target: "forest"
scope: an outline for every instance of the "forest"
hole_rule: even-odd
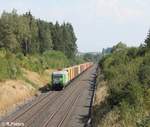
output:
[[[61,68],[78,63],[84,62],[81,58],[77,58],[76,56],[77,50],[76,38],[73,27],[70,23],[66,23],[60,24],[57,21],[54,25],[54,23],[45,21],[40,19],[36,19],[31,13],[30,11],[25,13],[21,15],[17,14],[17,10],[13,9],[12,12],[9,12],[3,11],[0,18],[0,74],[0,80],[10,79],[14,79],[21,75],[21,68],[23,68],[40,73],[42,73],[45,69],[52,68]]]
[[[0,19],[0,48],[4,48],[9,51],[13,53],[23,53],[25,56],[29,54],[34,54],[38,53],[42,54],[43,52],[52,50],[59,51],[63,52],[68,58],[74,57],[76,52],[77,52],[76,38],[72,25],[69,23],[64,23],[60,25],[57,21],[54,25],[52,22],[47,22],[39,19],[35,19],[31,12],[28,12],[22,15],[18,15],[16,10],[14,9],[11,13],[3,12]]]
[[[138,47],[127,47],[127,45],[121,42],[114,46],[113,47],[110,53],[106,55],[100,60],[99,65],[100,69],[99,72],[101,76],[98,77],[98,81],[100,81],[99,85],[103,85],[104,84],[104,82],[108,89],[107,91],[107,95],[103,103],[95,105],[94,110],[95,115],[94,122],[95,126],[106,127],[110,127],[114,126],[121,127],[149,127],[150,125],[150,33],[149,33],[144,43],[145,44],[142,44]]]

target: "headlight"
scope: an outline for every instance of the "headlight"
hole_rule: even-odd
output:
[[[53,83],[56,84],[60,83],[59,82],[59,80],[58,79],[54,79]]]

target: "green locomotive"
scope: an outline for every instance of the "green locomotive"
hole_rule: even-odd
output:
[[[66,71],[55,71],[57,72],[53,72],[52,75],[52,88],[55,89],[63,89],[67,84],[69,80],[68,77],[68,72]]]

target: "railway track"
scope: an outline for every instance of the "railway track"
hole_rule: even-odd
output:
[[[19,118],[19,117],[24,116],[22,115],[30,111],[31,109],[32,111],[32,107],[33,108],[40,103],[43,103],[41,102],[45,100],[45,99],[53,94],[55,94],[51,92],[47,94],[43,96],[42,96],[35,100],[36,101],[29,106],[27,107],[24,106],[22,110],[21,109],[17,115],[16,112],[14,113],[10,116],[8,116],[6,120],[12,122],[13,122]]]
[[[50,101],[45,105],[43,105],[45,106],[41,108],[39,112],[38,110],[35,114],[31,114],[33,115],[29,118],[27,119],[29,120],[24,121],[25,125],[28,127],[30,127],[34,119],[35,120],[40,114],[41,113],[45,111],[43,110],[47,110],[48,112],[48,108],[53,105],[57,106],[54,104],[58,102],[56,101],[57,99],[58,98],[64,95],[64,94],[64,90],[63,92],[61,92],[55,96],[55,97],[50,100],[52,101]],[[68,93],[68,94],[66,92],[65,94],[67,94],[66,96],[67,96],[63,102],[63,104],[60,102],[57,104],[58,106],[59,107],[63,105],[67,99],[69,99],[72,95],[76,89],[75,88],[74,86],[73,89],[69,92]],[[57,112],[54,111],[50,117],[52,118]],[[29,122],[30,120],[30,124]],[[44,123],[46,123],[45,121]]]
[[[48,116],[48,120],[43,123],[45,124],[41,127],[48,127],[48,125],[51,121],[61,109],[62,107],[62,105],[63,107],[67,100],[68,101],[72,100],[72,98],[71,98],[75,92],[73,92],[70,97],[69,95],[62,103],[58,105],[57,109]]]
[[[66,119],[68,115],[72,108],[72,107],[78,100],[81,95],[81,93],[79,93],[71,105],[70,105],[68,110],[64,116],[64,117],[59,123],[57,126],[57,127],[61,127]]]
[[[37,101],[32,103],[31,105],[24,109],[20,111],[19,110],[17,114],[12,115],[5,119],[5,121],[19,123],[24,123],[25,127],[69,127],[67,120],[72,118],[68,118],[71,117],[75,111],[76,110],[74,110],[82,96],[86,96],[83,93],[88,91],[90,87],[90,84],[88,84],[88,80],[87,79],[93,71],[94,69],[94,67],[93,67],[89,69],[76,79],[65,89],[61,91],[52,91],[48,93],[48,94],[44,96],[39,98]]]

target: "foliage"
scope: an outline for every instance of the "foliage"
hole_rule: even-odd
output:
[[[145,40],[145,44],[147,48],[150,48],[150,30],[149,32],[146,39]]]
[[[86,61],[90,61],[88,62],[92,61],[95,62],[99,61],[100,57],[101,59],[101,54],[99,53],[86,53],[83,55],[83,59]]]
[[[132,48],[129,48],[127,54],[130,59],[136,58],[136,57],[138,53],[138,48],[134,47],[130,47]]]
[[[35,54],[39,53],[41,54],[46,51],[49,51],[54,50],[63,52],[68,58],[70,58],[74,57],[77,51],[76,38],[73,27],[70,23],[63,23],[61,26],[57,21],[55,25],[54,23],[48,22],[42,20],[36,19],[32,16],[31,12],[27,12],[27,13],[22,15],[18,15],[16,10],[13,10],[11,13],[3,12],[0,18],[0,48],[4,48],[14,53],[22,53],[26,56],[31,54]]]
[[[112,52],[115,52],[127,49],[127,47],[124,43],[120,42],[112,48]]]
[[[139,77],[140,80],[142,84],[144,84],[146,86],[150,86],[150,76],[149,78],[150,70],[150,52],[146,53],[145,57],[144,57],[142,65],[140,66]]]
[[[69,61],[65,55],[61,52],[57,51],[55,51],[47,52],[49,51],[43,53],[43,58],[46,64],[47,64],[47,68],[51,67],[52,68],[63,68],[69,65],[70,64]]]
[[[14,79],[16,79],[19,75],[20,77],[21,71],[19,67],[19,64],[18,64],[16,59],[14,55],[13,55],[9,52],[6,53],[5,50],[1,50],[0,53],[0,80],[9,79],[9,78]]]
[[[105,76],[105,80],[107,80],[109,89],[109,95],[107,99],[108,104],[111,108],[110,112],[112,111],[119,112],[119,116],[117,120],[117,123],[121,126],[125,126],[123,127],[130,126],[143,126],[143,125],[147,126],[149,121],[148,121],[144,119],[143,121],[143,117],[147,117],[147,116],[150,112],[150,105],[149,101],[150,95],[150,85],[149,87],[150,81],[149,75],[150,73],[150,53],[148,50],[145,52],[145,48],[143,49],[145,53],[143,54],[145,55],[139,53],[139,49],[141,53],[142,48],[137,48],[133,47],[129,48],[125,45],[121,43],[119,43],[119,44],[113,47],[113,50],[111,54],[104,57],[103,58],[100,62],[100,64],[102,71]]]
[[[146,116],[148,117],[143,118],[141,121],[137,122],[137,127],[149,127],[150,123],[150,116]]]
[[[104,56],[108,55],[112,52],[112,48],[108,48],[104,49],[103,47],[102,54]]]
[[[67,58],[62,52],[52,51],[47,51],[45,52],[41,55],[35,55],[23,56],[23,59],[20,54],[17,57],[19,58],[19,62],[21,66],[22,67],[27,69],[33,71],[41,73],[46,69],[51,68],[61,68],[66,67],[69,63],[68,59]]]
[[[50,68],[56,69],[61,68],[67,67],[70,63],[70,62],[66,56],[61,52],[57,51],[47,51],[40,55],[30,55],[24,56],[23,54],[19,53],[16,54],[16,55],[9,52],[3,49],[4,50],[0,50],[0,80],[11,79],[15,79],[20,76],[21,76],[21,68],[24,68],[31,71],[37,72],[41,74],[47,69]]]

